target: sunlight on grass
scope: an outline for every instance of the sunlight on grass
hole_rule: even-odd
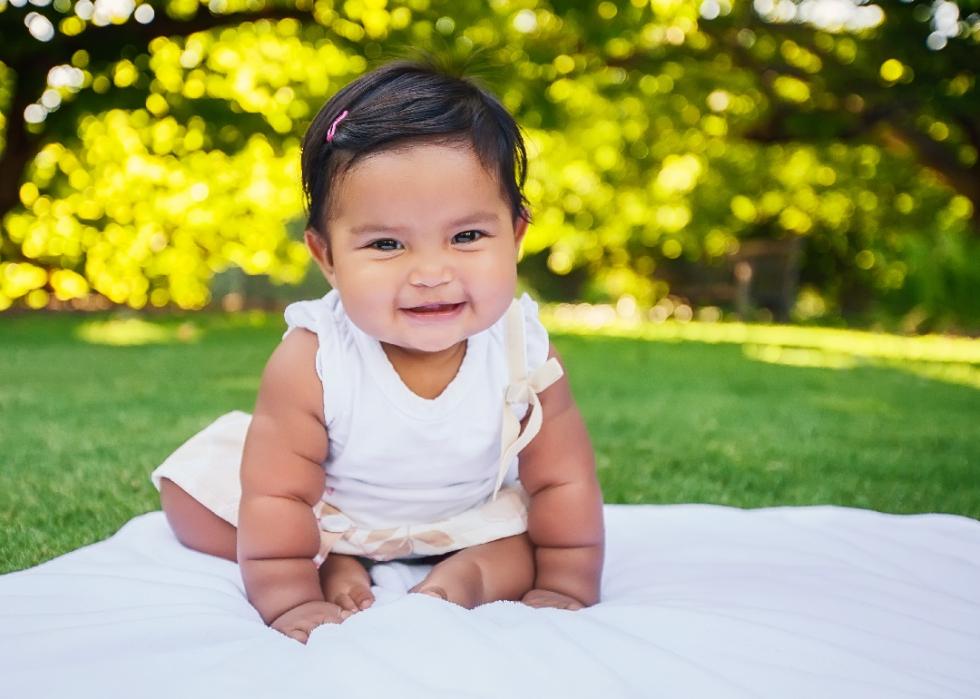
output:
[[[980,390],[980,367],[966,364],[918,363],[905,363],[890,365],[900,370],[928,379],[966,386]]]
[[[758,325],[736,322],[666,321],[658,322],[645,319],[639,314],[624,317],[610,305],[560,304],[541,308],[541,319],[551,331],[572,334],[597,335],[656,340],[692,341],[716,344],[721,343],[813,349],[828,353],[854,357],[933,362],[952,362],[964,364],[980,364],[980,340],[934,335],[910,337],[854,330],[776,325]]]
[[[201,331],[194,323],[186,322],[172,327],[147,321],[140,318],[121,318],[102,321],[94,321],[83,323],[76,332],[78,339],[91,344],[122,346],[181,343],[196,341],[201,336]]]
[[[756,345],[748,344],[743,347],[743,352],[747,358],[767,363],[801,367],[810,367],[840,369],[846,369],[853,368],[857,363],[853,356],[832,352],[827,352],[817,349],[806,349],[787,347],[776,345]]]
[[[747,358],[765,363],[789,366],[834,369],[850,369],[862,364],[888,367],[928,379],[964,386],[980,390],[980,367],[974,365],[936,361],[924,361],[894,360],[871,358],[856,358],[850,355],[813,349],[803,349],[773,345],[745,345],[742,352]]]
[[[651,320],[637,313],[627,315],[608,305],[572,304],[542,305],[540,315],[549,331],[575,335],[595,335],[670,342],[689,341],[716,344],[720,343],[741,345],[743,354],[751,360],[769,364],[839,370],[848,370],[860,365],[885,366],[932,380],[980,389],[980,340],[935,335],[910,337],[856,330],[722,322]],[[91,344],[123,346],[196,342],[205,333],[198,324],[188,321],[177,324],[155,323],[135,316],[82,323],[76,333],[78,339]],[[278,321],[278,317],[258,310],[219,316],[212,320],[215,327],[258,327]]]
[[[781,325],[757,325],[735,322],[709,322],[647,319],[635,311],[625,315],[612,305],[559,304],[542,306],[540,314],[545,325],[552,332],[579,335],[595,335],[670,342],[687,341],[715,344],[724,343],[742,345],[744,355],[752,360],[770,364],[842,370],[862,365],[884,366],[933,380],[980,389],[980,340],[936,335],[910,337],[866,331]]]

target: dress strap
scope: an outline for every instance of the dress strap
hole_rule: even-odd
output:
[[[524,312],[520,302],[515,299],[508,310],[506,317],[506,344],[509,374],[509,383],[505,392],[501,436],[501,453],[492,500],[496,498],[513,458],[536,436],[543,422],[542,409],[538,393],[546,389],[562,376],[563,370],[554,356],[528,375],[527,371]],[[528,403],[529,418],[523,433],[520,432],[520,422],[515,416],[511,405]]]

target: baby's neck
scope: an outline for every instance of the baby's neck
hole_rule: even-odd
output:
[[[454,346],[438,352],[422,352],[408,349],[382,342],[382,348],[396,372],[409,390],[423,398],[434,399],[442,393],[457,374],[464,358],[468,342],[464,340]]]

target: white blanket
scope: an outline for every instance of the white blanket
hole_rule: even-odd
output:
[[[430,597],[403,593],[425,570],[394,563],[375,568],[377,604],[340,625],[318,627],[306,647],[264,626],[246,600],[236,564],[184,549],[173,537],[161,511],[135,517],[113,537],[27,570],[0,577],[0,696],[13,698],[118,697],[338,697],[541,697],[706,697],[841,698],[980,697],[980,521],[949,515],[898,516],[836,507],[741,509],[680,504],[675,506],[607,506],[608,551],[601,605],[581,611],[536,610],[506,601],[469,611]]]

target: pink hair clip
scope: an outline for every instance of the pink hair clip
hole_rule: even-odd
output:
[[[333,140],[336,130],[338,124],[342,120],[347,116],[349,112],[345,110],[335,119],[329,128],[326,137],[326,142],[329,143]]]

